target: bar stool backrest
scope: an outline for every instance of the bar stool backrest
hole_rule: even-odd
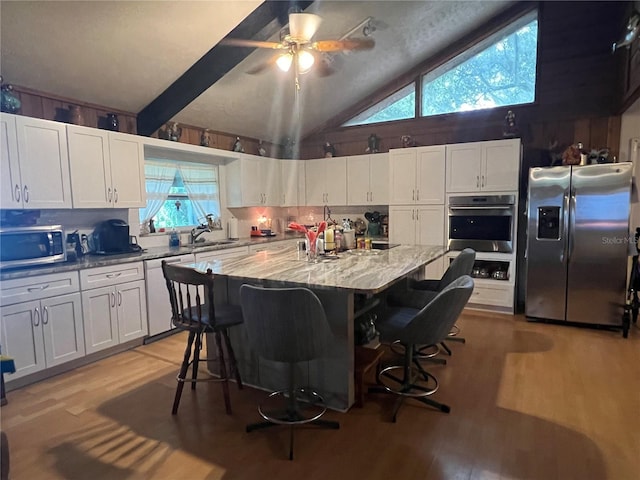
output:
[[[452,262],[440,280],[438,290],[442,290],[452,282],[463,275],[471,275],[476,257],[476,252],[470,248],[465,248]]]
[[[186,329],[215,326],[214,290],[214,277],[210,269],[205,273],[193,269],[163,261],[162,268],[170,299],[172,314],[172,322],[177,327]]]
[[[331,344],[333,336],[325,315],[324,309],[319,299],[311,290],[304,288],[264,288],[245,284],[240,287],[240,295],[243,314],[249,341],[253,349],[264,359],[278,362],[291,363],[306,361],[321,357]]]
[[[415,314],[414,318],[400,331],[396,335],[402,344],[426,345],[437,344],[446,339],[449,333],[471,296],[474,286],[474,281],[469,275],[463,275],[439,292],[435,298]]]

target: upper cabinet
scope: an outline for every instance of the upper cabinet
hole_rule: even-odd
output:
[[[305,161],[305,171],[306,205],[310,206],[329,205],[347,205],[347,162],[346,157],[330,157]]]
[[[451,145],[447,145],[446,163],[447,192],[489,192],[518,191],[520,158],[521,151],[519,139],[510,139],[508,140],[500,140]]]
[[[347,205],[381,205],[389,203],[389,184],[388,180],[389,168],[389,156],[385,153],[380,154],[362,155],[347,157],[346,161],[347,175]]]
[[[389,150],[389,204],[394,205],[429,204],[444,204],[445,196],[445,146],[428,146]]]
[[[73,207],[78,208],[132,208],[145,206],[144,159],[141,141],[136,136],[73,125],[67,125],[68,136],[69,158],[71,169],[71,179],[73,194]]]
[[[239,154],[238,158],[229,161],[225,168],[227,181],[226,185],[227,189],[226,194],[228,207],[271,206],[278,206],[280,202],[280,164],[278,159],[244,154]]]
[[[284,159],[280,161],[281,185],[281,201],[280,206],[287,207],[296,207],[305,203],[305,162],[300,160],[292,160]]]
[[[2,113],[0,117],[1,152],[0,167],[1,178],[0,191],[0,207],[8,209],[54,209],[71,207],[71,190],[65,125],[57,122]]]

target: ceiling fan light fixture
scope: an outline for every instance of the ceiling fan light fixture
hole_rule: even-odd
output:
[[[277,58],[276,63],[276,64],[280,70],[284,72],[288,72],[291,66],[293,58],[293,55],[290,53],[284,53]]]
[[[318,15],[307,13],[293,13],[289,15],[289,32],[292,39],[298,42],[304,43],[309,42],[316,32],[322,20]]]
[[[303,50],[299,51],[297,56],[298,66],[298,71],[302,74],[307,73],[311,69],[313,65],[315,60],[314,55],[309,52],[309,51]]]

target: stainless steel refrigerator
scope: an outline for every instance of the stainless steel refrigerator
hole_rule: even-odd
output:
[[[629,224],[632,163],[616,163],[600,165],[532,168],[529,175],[527,244],[525,253],[527,269],[525,311],[527,317],[582,323],[620,326],[622,322],[622,308],[625,298],[629,244]]]

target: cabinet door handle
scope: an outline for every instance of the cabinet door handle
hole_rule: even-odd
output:
[[[111,187],[108,187],[107,197],[108,203],[111,203],[112,201],[112,192]]]
[[[122,295],[121,291],[116,292],[118,293],[118,306],[121,306],[122,302]]]
[[[40,313],[39,308],[36,307],[34,310],[34,324],[33,322],[34,327],[38,327],[40,323]]]
[[[416,189],[412,190],[412,201],[415,201],[415,190]]]
[[[412,209],[412,220],[415,220],[415,210]]]
[[[15,198],[17,202],[19,202],[21,197],[21,190],[19,185],[17,183],[15,186]]]
[[[42,317],[42,323],[43,325],[47,325],[49,320],[49,314],[48,307],[44,307]]]
[[[23,199],[24,203],[28,203],[29,201],[29,191],[27,186],[25,185],[23,188]]]
[[[27,288],[28,292],[41,291],[49,287],[49,284],[45,284],[37,287],[29,287]]]
[[[419,201],[419,189],[417,189],[416,192],[416,201]]]
[[[477,180],[476,185],[478,189],[480,185],[480,180],[478,175],[477,178],[476,176]]]
[[[486,176],[482,175],[481,180],[481,186],[484,187],[485,185],[485,177]]]
[[[116,188],[113,189],[114,197],[114,203],[117,203],[118,201],[118,193]]]
[[[115,293],[113,292],[110,293],[111,297],[111,307],[115,307],[116,304],[115,299]]]
[[[416,216],[415,218],[417,222],[419,219],[419,210],[416,210]]]

